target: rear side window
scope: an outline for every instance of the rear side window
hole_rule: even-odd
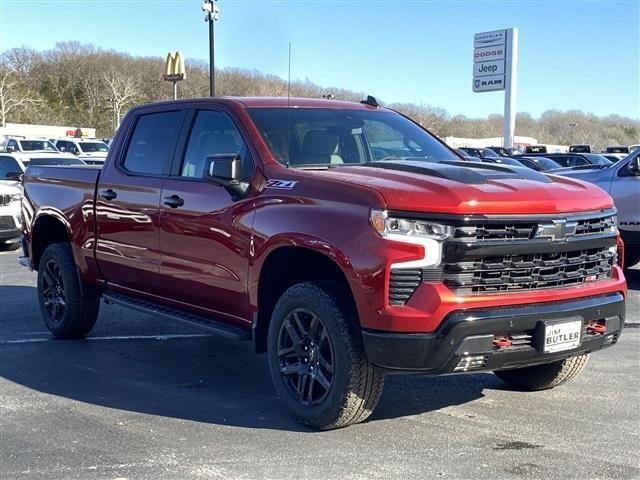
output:
[[[123,163],[124,168],[130,172],[145,175],[157,175],[168,174],[183,115],[181,111],[171,111],[142,115],[138,118]]]

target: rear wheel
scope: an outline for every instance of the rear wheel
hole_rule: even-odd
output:
[[[571,380],[580,374],[585,367],[588,361],[588,354],[584,354],[578,356],[542,365],[509,370],[497,371],[494,372],[496,376],[509,385],[518,389],[532,391],[548,389],[558,386]]]
[[[313,282],[294,285],[281,296],[273,312],[268,335],[268,359],[272,380],[279,396],[290,408],[300,421],[311,426],[325,430],[343,427],[362,421],[368,417],[377,404],[383,388],[383,375],[368,363],[366,358],[354,308],[348,295],[338,284],[330,282]]]
[[[58,243],[47,246],[39,262],[37,283],[40,308],[45,325],[53,335],[59,338],[78,338],[87,334],[95,324],[98,315],[100,295],[87,285],[81,285],[77,274],[74,260],[70,245],[66,243]]]

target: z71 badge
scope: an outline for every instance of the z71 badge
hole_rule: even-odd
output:
[[[266,188],[279,189],[290,190],[294,188],[298,181],[288,180],[282,180],[272,179],[267,181]]]

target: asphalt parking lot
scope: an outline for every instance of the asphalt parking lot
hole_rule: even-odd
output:
[[[42,325],[36,303],[35,274],[17,266],[17,252],[1,252],[0,257],[0,479],[185,479],[320,478],[343,479],[396,478],[640,478],[640,270],[631,271],[627,329],[616,347],[593,355],[585,373],[573,382],[550,391],[528,393],[509,391],[491,374],[439,377],[388,377],[380,405],[366,423],[333,432],[312,432],[293,421],[279,402],[269,381],[265,357],[254,355],[249,343],[234,343],[118,307],[103,305],[97,326],[86,341],[53,341]]]

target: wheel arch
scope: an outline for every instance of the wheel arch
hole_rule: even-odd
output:
[[[255,300],[257,308],[253,323],[253,334],[256,352],[265,352],[268,329],[272,313],[278,299],[288,288],[295,284],[306,281],[334,281],[343,286],[353,302],[353,307],[357,313],[357,307],[348,277],[348,273],[341,264],[345,260],[336,249],[326,249],[319,250],[308,245],[299,245],[285,244],[274,247],[264,255],[264,259],[260,266]]]
[[[71,238],[71,229],[69,224],[63,216],[56,212],[49,212],[38,215],[31,230],[31,240],[30,244],[31,252],[31,259],[33,268],[37,270],[41,256],[47,247],[53,243],[70,242]]]

